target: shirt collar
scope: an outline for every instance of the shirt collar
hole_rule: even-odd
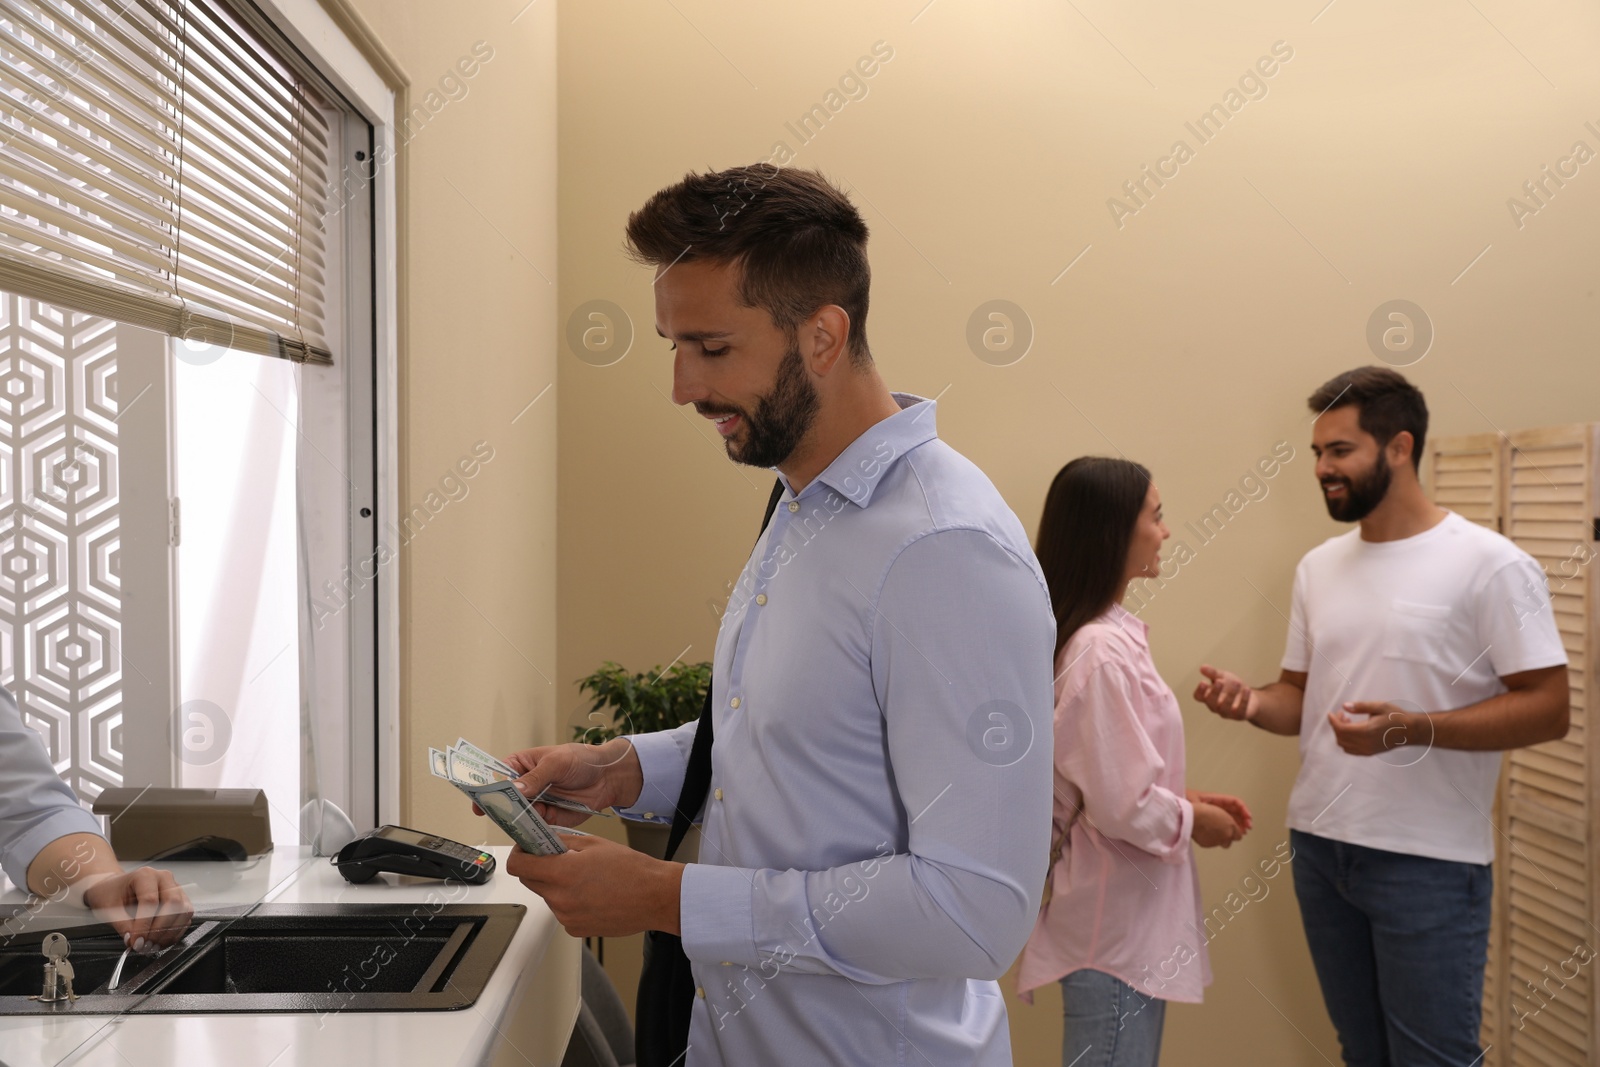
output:
[[[936,437],[936,402],[910,393],[891,393],[901,410],[875,424],[848,445],[800,494],[816,491],[817,485],[825,486],[862,508],[867,507],[885,473],[902,457],[913,449]],[[792,497],[793,488],[780,470],[777,474]]]
[[[1100,617],[1105,621],[1116,626],[1133,638],[1142,647],[1148,649],[1148,624],[1128,610],[1119,602],[1114,604]]]

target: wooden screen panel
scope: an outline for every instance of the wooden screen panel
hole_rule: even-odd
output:
[[[1476,434],[1444,438],[1429,442],[1425,466],[1425,479],[1431,487],[1434,501],[1472,521],[1499,531],[1503,509],[1503,441],[1499,434]]]
[[[1597,756],[1588,742],[1589,680],[1595,664],[1596,609],[1595,544],[1597,426],[1575,424],[1509,434],[1504,461],[1503,532],[1538,561],[1546,573],[1555,620],[1569,657],[1572,727],[1565,739],[1507,753],[1502,781],[1496,912],[1491,957],[1497,965],[1493,1010],[1497,1048],[1487,1062],[1515,1067],[1600,1064],[1595,1032],[1597,984],[1591,957],[1600,939],[1596,929],[1596,865],[1591,824],[1596,812]]]
[[[1436,438],[1428,442],[1422,471],[1434,502],[1498,533],[1504,529],[1507,444],[1500,434],[1490,433]],[[1497,842],[1490,938],[1485,973],[1481,1043],[1488,1050],[1482,1067],[1503,1067],[1511,1061],[1501,1051],[1507,1047],[1509,1028],[1516,1021],[1509,1016],[1510,982],[1508,975],[1509,946],[1504,919],[1508,859],[1503,839]],[[1503,763],[1494,816],[1497,827],[1503,827],[1507,768]]]

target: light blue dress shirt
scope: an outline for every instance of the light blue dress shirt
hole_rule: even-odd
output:
[[[100,820],[80,806],[77,796],[55,771],[39,735],[24,723],[12,693],[0,687],[0,867],[14,884],[25,889],[27,868],[47,844],[67,834],[82,832],[100,834]]]
[[[682,882],[681,934],[697,980],[687,1064],[700,1065],[1011,1064],[1006,1012],[997,982],[1025,944],[1038,912],[1048,859],[1050,825],[1053,622],[1047,588],[1021,524],[983,472],[936,437],[934,402],[895,393],[902,410],[861,435],[796,497],[789,485],[730,597],[715,649],[713,774],[698,863],[687,865]],[[667,821],[680,791],[695,723],[633,738],[646,784],[629,816]]]

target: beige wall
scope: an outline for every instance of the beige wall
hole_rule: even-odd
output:
[[[833,1],[795,12],[723,1],[646,5],[600,0],[554,4],[448,5],[413,0],[356,0],[356,6],[410,76],[415,103],[482,40],[495,55],[409,142],[403,449],[409,507],[482,440],[495,457],[409,546],[404,567],[404,821],[477,841],[484,829],[410,757],[462,732],[501,750],[563,737],[583,705],[571,682],[607,657],[635,666],[710,657],[715,612],[749,547],[769,479],[726,462],[711,430],[672,408],[665,348],[654,336],[649,276],[619,255],[621,222],[650,192],[687,171],[770,158],[819,168],[853,189],[874,233],[873,349],[892,387],[941,397],[941,435],[984,467],[1030,529],[1053,471],[1075,454],[1121,450],[1154,468],[1176,531],[1197,553],[1146,608],[1159,665],[1181,695],[1207,660],[1265,679],[1275,673],[1293,561],[1337,527],[1323,515],[1311,479],[1303,396],[1331,373],[1372,359],[1363,334],[1371,311],[1394,297],[1421,304],[1437,331],[1431,352],[1408,371],[1430,397],[1436,432],[1456,433],[1600,418],[1600,366],[1592,349],[1600,163],[1587,164],[1518,228],[1506,201],[1581,140],[1600,151],[1596,13],[1574,2],[1534,19],[1509,6],[1428,7],[1397,13],[1344,3],[1291,18],[1274,4],[1118,10],[1110,5],[907,3],[892,11]],[[1300,1066],[1337,1060],[1284,873],[1216,935],[1208,1003],[1170,1012],[1166,1064],[1234,1064],[1244,1042],[1257,1062]],[[1185,698],[1191,783],[1244,795],[1257,809],[1257,830],[1234,850],[1200,857],[1207,906],[1219,904],[1284,838],[1282,814],[1297,762],[1292,743],[1214,721]],[[592,298],[623,306],[638,336],[619,364],[596,368],[563,349],[565,316]],[[996,297],[1021,306],[1037,335],[1027,356],[1009,367],[981,363],[964,337],[971,311]],[[1184,531],[1281,440],[1296,450],[1283,472],[1207,546]],[[1184,129],[1280,40],[1294,53],[1209,144]],[[805,146],[788,128],[881,39],[895,54]],[[1059,1055],[1059,997],[1048,990],[1034,1009],[1012,1005],[1018,1063],[1049,1063]],[[1118,228],[1106,202],[1182,138],[1195,155]],[[608,964],[631,1001],[638,938],[608,941]],[[559,118],[559,256],[554,222]]]
[[[555,391],[523,409],[556,379],[555,11],[552,3],[535,4],[513,22],[524,3],[446,5],[423,0],[355,0],[355,8],[409,78],[410,104],[423,107],[401,152],[405,173],[401,396],[402,512],[419,503],[437,511],[402,550],[402,822],[473,842],[506,839],[425,772],[426,747],[446,745],[462,734],[502,752],[550,740],[556,705],[555,515]],[[469,480],[442,482],[476,457],[493,453]]]
[[[559,648],[554,670],[556,715],[570,721],[580,703],[571,681],[609,657],[633,666],[710,657],[718,605],[748,550],[770,478],[729,464],[708,425],[671,407],[666,347],[654,335],[649,276],[618,253],[626,213],[685,171],[765,160],[778,141],[853,190],[873,232],[872,347],[892,387],[941,397],[940,434],[987,471],[1030,529],[1051,476],[1072,455],[1120,449],[1154,469],[1176,532],[1197,553],[1146,609],[1159,666],[1184,701],[1192,785],[1245,795],[1259,815],[1243,844],[1199,858],[1205,899],[1214,906],[1284,839],[1283,813],[1298,759],[1292,742],[1219,722],[1186,699],[1205,660],[1263,679],[1275,676],[1293,565],[1302,552],[1339,529],[1324,514],[1312,479],[1304,396],[1334,372],[1375,360],[1364,339],[1368,315],[1394,297],[1419,303],[1437,330],[1431,351],[1408,372],[1429,396],[1437,433],[1457,433],[1600,418],[1600,364],[1594,353],[1600,162],[1588,163],[1518,228],[1506,201],[1581,140],[1598,152],[1600,14],[1576,1],[1534,14],[1505,3],[1392,8],[1351,3],[1187,5],[932,2],[863,5],[835,0],[795,7],[702,0],[672,4],[591,0],[563,6],[559,22],[560,315],[597,298],[626,308],[638,338],[622,362],[599,369],[562,351],[559,375]],[[1216,935],[1207,1004],[1170,1012],[1164,1063],[1178,1067],[1249,1062],[1309,1066],[1337,1060],[1285,872]],[[501,676],[507,717],[526,711],[510,693],[546,693],[429,571],[496,534],[493,521],[416,557],[417,621]],[[476,346],[471,376],[434,367],[411,391],[415,456],[443,457],[476,423],[456,408],[424,424],[420,408],[493,394],[526,368],[502,346]],[[1037,331],[1031,352],[1011,367],[981,363],[964,340],[969,313],[995,297],[1021,305]],[[1216,504],[1280,440],[1296,455],[1211,545],[1181,529]],[[425,173],[417,177],[413,216],[436,227],[439,255],[461,262],[452,239],[494,248],[449,189]],[[806,146],[786,129],[881,39],[895,54]],[[1207,145],[1184,129],[1281,40],[1294,54]],[[507,210],[517,181],[491,167],[474,106],[503,90],[486,82],[463,110],[458,172]],[[1105,202],[1182,138],[1195,155],[1118,229]],[[1011,1013],[1019,1064],[1059,1058],[1059,995]],[[463,679],[448,654],[413,665],[413,706],[439,716],[438,700],[465,679],[479,695],[499,692],[489,678]],[[533,598],[525,577],[471,568],[473,588],[509,613]],[[608,961],[631,1000],[638,939],[607,942]],[[526,295],[545,291],[519,268],[471,277]],[[407,61],[420,76],[460,46],[430,40],[433,62]],[[414,283],[419,318],[447,298]],[[491,106],[512,127],[522,103],[497,96]],[[493,77],[526,78],[508,61]]]

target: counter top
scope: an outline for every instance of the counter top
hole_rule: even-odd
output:
[[[510,846],[491,846],[500,868],[486,886],[469,886],[383,874],[366,885],[347,884],[325,857],[312,857],[306,848],[277,848],[238,877],[223,879],[228,868],[204,863],[166,863],[200,910],[241,904],[382,903],[519,903],[528,908],[505,954],[476,1004],[459,1011],[379,1013],[73,1016],[65,1009],[58,1018],[0,1017],[0,1063],[8,1067],[130,1067],[336,1067],[375,1064],[473,1067],[506,1064],[558,1067],[579,1009],[580,942],[565,934],[543,901],[502,870]],[[94,920],[85,911],[50,904],[25,921],[54,929]],[[20,906],[26,895],[1,879],[0,906]]]

